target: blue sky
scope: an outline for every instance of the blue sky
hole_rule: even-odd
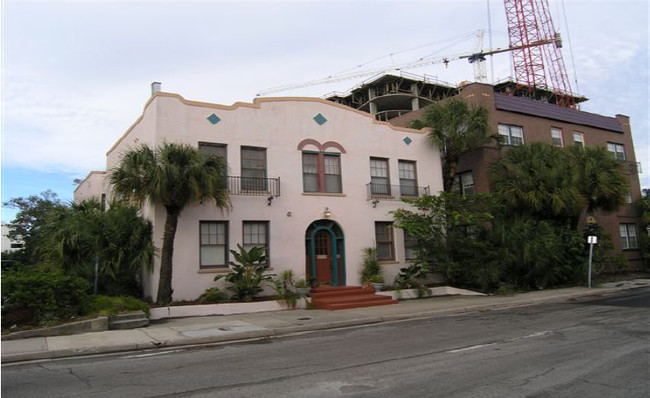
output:
[[[443,56],[474,52],[476,30],[488,28],[488,0],[462,1],[237,1],[27,1],[3,0],[2,5],[2,121],[1,202],[51,189],[63,199],[71,201],[75,178],[84,178],[90,170],[104,170],[106,152],[138,116],[150,94],[150,82],[161,81],[163,90],[178,93],[189,99],[226,104],[251,100],[263,89],[325,77],[345,70],[366,69],[404,63],[429,55]],[[581,109],[610,116],[620,113],[631,117],[637,159],[643,164],[642,187],[650,187],[650,144],[648,136],[648,6],[645,0],[549,1],[555,26],[564,36],[563,54],[574,88],[590,99]],[[441,64],[409,71],[413,73],[432,75],[452,84],[473,79],[473,68],[464,61],[455,61],[446,68]],[[491,36],[485,35],[483,48],[508,46],[503,1],[490,0]],[[344,91],[358,83],[360,79],[273,94],[321,96],[332,91]],[[511,75],[509,54],[494,56],[487,74],[498,80]],[[16,212],[2,207],[2,222],[10,221]]]

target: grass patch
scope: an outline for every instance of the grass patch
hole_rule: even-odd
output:
[[[82,311],[84,315],[105,316],[113,316],[123,312],[140,310],[149,315],[149,305],[145,302],[136,298],[128,296],[110,296],[98,295],[88,297],[82,304]]]

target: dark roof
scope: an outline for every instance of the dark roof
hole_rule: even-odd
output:
[[[581,125],[588,126],[620,133],[624,133],[623,128],[616,118],[604,116],[555,105],[522,97],[517,97],[498,93],[494,93],[495,105],[497,109],[501,110],[514,112],[566,122]]]

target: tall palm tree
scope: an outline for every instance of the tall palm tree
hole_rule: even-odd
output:
[[[410,127],[420,129],[428,126],[433,129],[428,137],[430,142],[438,146],[443,156],[443,183],[444,191],[448,192],[452,190],[458,162],[463,155],[488,143],[493,140],[499,142],[499,134],[491,134],[488,122],[488,112],[486,108],[478,106],[470,106],[465,100],[456,97],[446,100],[428,106],[422,118],[411,123]]]
[[[126,152],[117,166],[111,171],[110,182],[117,197],[143,205],[146,201],[162,204],[167,213],[164,231],[159,284],[157,299],[158,304],[168,304],[172,299],[172,279],[174,240],[180,214],[186,206],[212,199],[217,208],[224,209],[230,207],[226,184],[226,165],[222,158],[212,155],[203,155],[198,149],[185,144],[165,143],[154,149],[144,145]]]

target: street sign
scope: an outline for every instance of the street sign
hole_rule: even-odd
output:
[[[597,236],[588,236],[587,242],[590,244],[597,244],[598,238]]]
[[[589,224],[597,224],[597,220],[593,216],[589,216],[588,218],[587,216],[586,223]]]

